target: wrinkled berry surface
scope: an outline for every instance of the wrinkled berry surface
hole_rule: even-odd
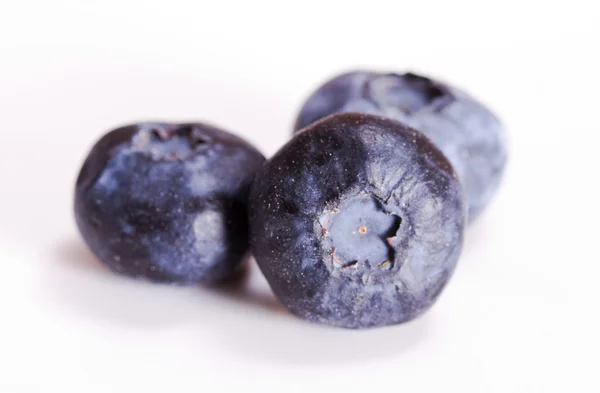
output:
[[[273,290],[285,306],[295,314],[308,320],[346,328],[362,328],[395,324],[410,320],[427,310],[435,301],[454,271],[461,250],[466,213],[462,188],[450,164],[441,152],[419,132],[385,117],[357,114],[335,114],[313,124],[299,133],[268,161],[259,172],[252,187],[250,202],[251,243],[254,256]]]
[[[98,141],[87,157],[77,179],[75,197],[75,218],[82,236],[93,253],[105,264],[115,271],[130,276],[147,278],[153,281],[187,283],[220,281],[230,276],[244,260],[248,250],[247,198],[253,176],[265,159],[258,151],[242,139],[206,124],[185,124],[141,123],[112,130]]]
[[[334,78],[317,89],[308,99],[302,108],[295,126],[295,131],[303,128],[315,121],[333,113],[354,112],[381,115],[404,123],[424,133],[446,156],[453,166],[465,189],[470,220],[475,219],[484,209],[498,188],[506,161],[506,149],[502,127],[496,117],[484,106],[463,91],[439,82],[411,73],[401,75],[359,71],[347,73]]]

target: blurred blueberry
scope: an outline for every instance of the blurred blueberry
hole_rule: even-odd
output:
[[[111,131],[98,141],[87,157],[77,179],[75,195],[75,218],[82,236],[93,253],[112,270],[130,276],[146,278],[153,281],[187,283],[201,282],[210,283],[225,279],[232,275],[245,259],[248,249],[247,199],[252,179],[264,160],[263,156],[245,141],[233,135],[206,124],[184,124],[143,123],[127,126]]]
[[[424,133],[446,156],[453,166],[465,189],[468,207],[469,220],[474,220],[484,209],[498,188],[506,162],[506,149],[503,130],[499,121],[486,107],[464,92],[451,86],[412,73],[400,74],[390,74],[358,71],[340,75],[327,82],[315,91],[304,104],[297,119],[295,130],[299,130],[319,119],[334,113],[355,112],[381,115],[404,123]]]

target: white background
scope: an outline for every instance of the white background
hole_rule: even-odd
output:
[[[0,1],[0,366],[0,392],[334,392],[598,392],[600,240],[598,178],[600,137],[599,14],[597,1],[395,1],[325,2],[127,1],[4,1]],[[296,319],[278,306],[256,266],[244,293],[152,285],[118,277],[102,269],[81,242],[71,216],[74,179],[89,148],[102,133],[122,123],[148,119],[206,120],[247,137],[269,156],[286,141],[300,103],[313,88],[335,73],[360,67],[394,71],[412,70],[444,79],[468,90],[491,106],[504,121],[510,134],[510,162],[502,188],[487,212],[469,230],[460,267],[438,303],[427,315],[407,325],[363,331],[347,331],[312,325]]]

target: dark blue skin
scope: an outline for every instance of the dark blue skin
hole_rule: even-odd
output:
[[[465,189],[470,221],[474,220],[484,209],[493,196],[499,185],[506,162],[506,150],[503,130],[499,121],[487,108],[464,92],[452,87],[412,73],[401,74],[390,74],[358,71],[343,74],[330,80],[316,90],[308,99],[302,108],[295,126],[296,132],[319,119],[334,113],[349,112],[367,113],[385,116],[404,123],[424,133],[446,156],[453,166]]]
[[[80,231],[89,248],[103,263],[116,272],[157,282],[190,283],[214,283],[231,277],[247,256],[248,248],[247,200],[252,179],[265,159],[259,152],[245,141],[233,135],[206,124],[183,124],[143,123],[123,127],[110,132],[98,141],[87,157],[77,179],[75,197],[75,218]]]
[[[293,313],[307,320],[345,328],[364,328],[402,323],[416,317],[426,311],[435,301],[453,273],[461,251],[466,215],[462,188],[450,164],[441,152],[419,132],[384,117],[358,114],[336,114],[314,123],[299,133],[270,159],[257,174],[250,196],[250,218],[252,251],[261,269],[277,297]]]

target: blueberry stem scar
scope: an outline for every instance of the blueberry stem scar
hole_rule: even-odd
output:
[[[399,230],[402,218],[387,211],[378,199],[366,193],[361,193],[341,201],[338,207],[324,213],[320,218],[320,223],[322,227],[321,233],[325,240],[331,243],[331,253],[334,266],[343,268],[354,266],[360,262],[364,262],[373,267],[378,267],[384,269],[391,269],[394,263],[395,253],[391,240]]]
[[[155,160],[160,161],[185,160],[197,154],[197,148],[202,145],[208,143],[208,138],[197,125],[190,124],[172,125],[156,123],[158,124],[149,123],[140,128],[139,132],[133,139],[133,144],[136,149],[149,155]]]

